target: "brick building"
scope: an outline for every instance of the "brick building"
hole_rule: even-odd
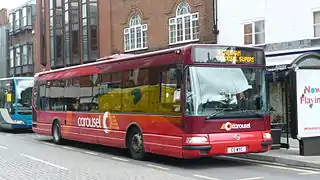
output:
[[[210,43],[216,43],[216,31],[213,30],[216,23],[214,16],[214,0],[207,1],[203,0],[160,0],[157,4],[152,0],[47,0],[37,0],[37,11],[38,13],[36,27],[36,45],[35,72],[63,67],[95,61],[99,57],[108,56],[117,53],[142,53],[148,51],[158,50],[193,42]]]
[[[8,39],[8,76],[33,76],[34,72],[34,61],[33,56],[34,58],[33,41],[33,32],[35,21],[36,9],[35,0],[32,0],[14,9],[9,11]]]

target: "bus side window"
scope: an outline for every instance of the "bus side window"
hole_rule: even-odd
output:
[[[180,97],[181,91],[180,93],[181,76],[181,72],[179,68],[178,68],[176,64],[172,65],[170,65],[162,67],[160,82],[161,86],[160,87],[160,104],[159,111],[162,113],[166,113],[173,114],[181,112],[180,105]]]
[[[40,84],[39,89],[39,93],[38,98],[39,96],[38,100],[39,98],[39,107],[37,107],[43,111],[45,111],[47,106],[46,90],[46,84],[45,82],[42,84]]]

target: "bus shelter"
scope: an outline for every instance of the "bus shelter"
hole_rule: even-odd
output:
[[[274,141],[274,148],[290,148],[289,138],[291,138],[299,140],[300,155],[320,155],[320,121],[316,118],[320,117],[320,83],[319,79],[320,75],[320,54],[316,52],[309,52],[301,55],[294,59],[290,64],[273,66],[269,67],[266,75],[266,79],[268,86],[268,98],[269,108],[271,115],[271,120],[272,134]]]

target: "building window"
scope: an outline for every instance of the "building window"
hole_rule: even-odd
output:
[[[70,19],[69,19],[71,26],[71,35],[70,33],[71,39],[70,37],[71,42],[71,46],[72,58],[71,64],[79,64],[80,62],[80,48],[81,48],[79,40],[80,36],[79,31],[80,24],[79,26],[79,2],[77,1],[71,1],[70,4]]]
[[[21,27],[23,27],[27,25],[27,20],[28,12],[27,14],[28,10],[28,7],[26,6],[22,8],[22,12],[21,23]]]
[[[89,27],[88,31],[89,39],[90,60],[95,60],[99,57],[98,52],[98,29],[97,31],[98,13],[97,0],[89,0],[89,9],[88,7],[89,13],[88,11],[89,19]]]
[[[88,40],[88,15],[87,0],[82,0],[82,32],[82,57],[84,62],[85,62],[89,61],[89,57]]]
[[[99,57],[98,48],[98,30],[97,25],[98,19],[98,15],[97,0],[82,0],[81,9],[82,7],[82,35],[81,33],[82,39],[82,57],[84,62],[94,61]]]
[[[15,67],[17,67],[21,65],[21,57],[20,59],[21,56],[20,51],[20,47],[16,47],[15,50]]]
[[[22,47],[22,65],[27,65],[28,63],[28,47],[29,46],[25,45],[23,46]]]
[[[32,45],[28,44],[26,44],[22,46],[22,63],[23,67],[25,65],[31,65],[33,64],[32,53],[33,55],[32,49]]]
[[[20,14],[21,10],[17,10],[15,13],[15,25],[14,23],[15,30],[19,29],[20,27],[20,16],[21,18]]]
[[[41,41],[40,39],[41,47],[44,49],[41,52],[41,64],[44,66],[46,66],[47,62],[46,57],[47,59],[46,54],[46,39],[45,41],[46,33],[46,28],[45,21],[46,23],[45,7],[46,4],[44,3],[47,1],[43,0],[41,2],[41,12],[42,10],[41,17],[41,37],[40,35]]]
[[[55,65],[58,66],[62,66],[64,65],[63,58],[63,48],[64,44],[63,35],[63,27],[64,29],[63,23],[63,19],[62,12],[63,14],[62,7],[62,0],[56,0],[55,9],[55,27],[54,25],[55,33],[55,46],[56,60]]]
[[[263,20],[259,21],[257,21],[250,23],[248,23],[244,24],[244,44],[247,45],[260,45],[265,43],[265,21]]]
[[[50,0],[49,5],[49,17],[50,39],[50,56],[51,66],[55,66],[55,34],[54,29],[55,31],[54,22],[54,6],[55,0]]]
[[[66,64],[70,64],[71,59],[70,46],[70,25],[69,14],[70,10],[69,6],[70,4],[68,0],[65,0],[64,3],[64,35],[65,39],[64,40],[64,58],[66,62]]]
[[[199,13],[191,13],[191,10],[189,4],[185,2],[181,2],[178,6],[176,10],[176,17],[172,18],[169,19],[169,44],[176,44],[189,42],[194,41],[198,41],[199,39]]]
[[[31,65],[34,63],[33,60],[33,46],[32,45],[28,45],[28,52],[27,57],[28,55],[28,64]]]
[[[15,23],[14,19],[14,15],[15,14],[11,13],[9,15],[9,29],[10,27],[9,32],[12,32],[14,29],[14,23]]]
[[[21,27],[27,26],[31,26],[32,24],[32,13],[31,8],[30,6],[26,6],[22,8],[21,24]]]
[[[316,11],[318,12],[314,12],[313,17],[314,15],[314,37],[320,37],[320,11]]]
[[[10,68],[13,68],[14,66],[14,61],[15,57],[14,59],[15,53],[13,48],[9,50],[11,51],[9,53],[10,59]]]
[[[130,18],[129,27],[124,29],[124,38],[125,52],[139,50],[148,48],[147,47],[147,24],[141,24],[141,20],[139,16],[137,15],[134,16]]]

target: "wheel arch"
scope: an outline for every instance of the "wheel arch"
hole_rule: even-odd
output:
[[[130,123],[127,128],[126,131],[125,144],[125,148],[129,148],[128,147],[129,133],[131,130],[135,128],[139,130],[142,134],[142,139],[143,137],[143,133],[142,129],[140,125],[134,122],[132,123]]]
[[[51,135],[53,135],[53,131],[54,125],[55,123],[59,123],[60,125],[60,120],[56,117],[55,117],[52,122],[51,127]]]

